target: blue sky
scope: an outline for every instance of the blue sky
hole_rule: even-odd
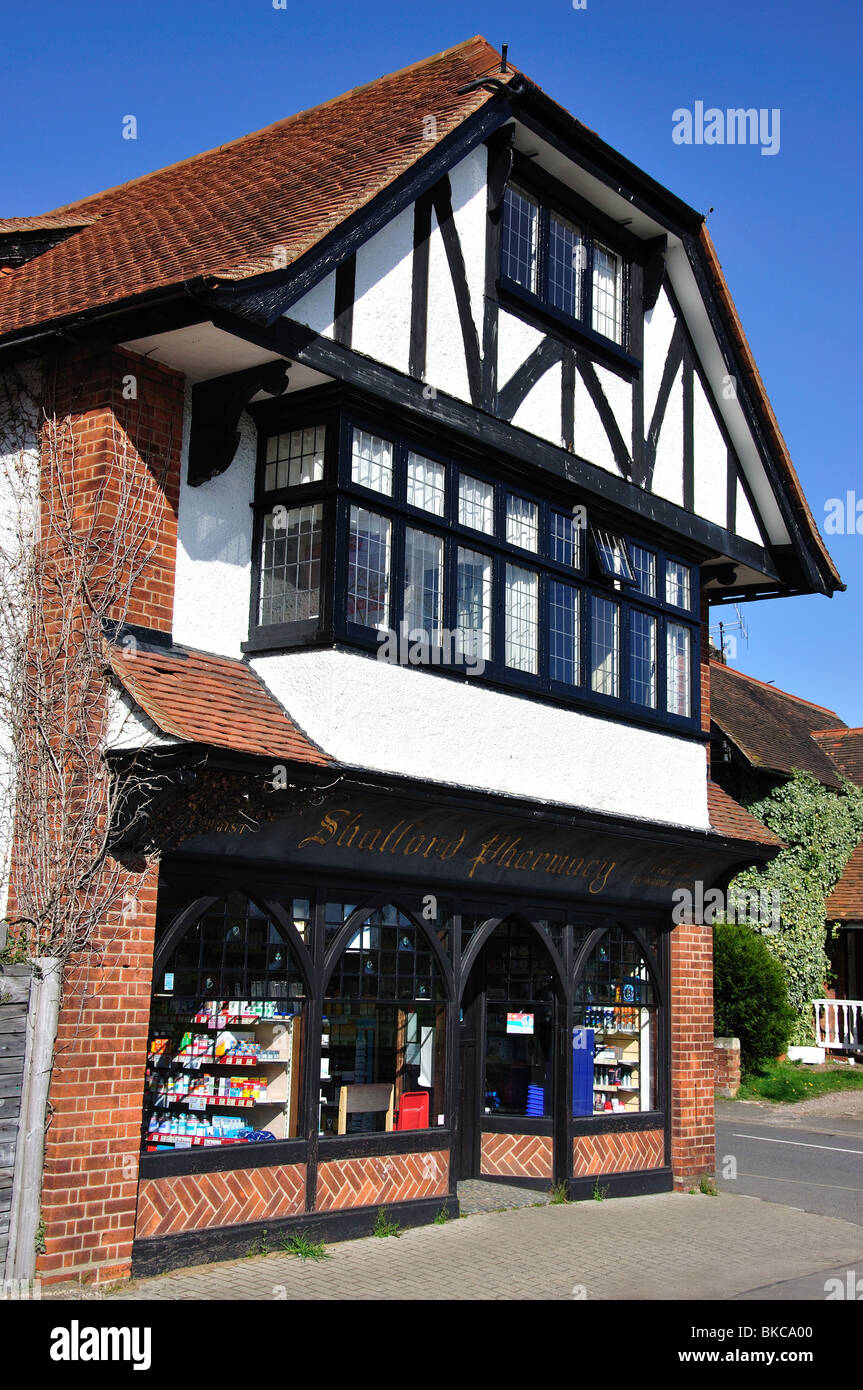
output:
[[[513,63],[618,150],[709,217],[709,226],[778,418],[821,530],[828,499],[853,491],[863,504],[863,468],[858,427],[861,393],[859,229],[863,215],[863,119],[860,102],[863,17],[859,1],[731,0],[710,7],[679,0],[589,0],[577,11],[570,0],[524,1],[348,4],[343,0],[276,10],[271,0],[147,0],[146,5],[49,1],[6,11],[1,56],[3,165],[0,216],[41,212],[222,143],[479,33],[497,46],[507,41]],[[833,598],[809,597],[746,605],[749,644],[738,643],[736,666],[834,710],[850,725],[863,726],[863,505],[860,534],[830,536],[828,544],[849,591]],[[701,100],[706,106],[780,108],[781,140],[778,154],[764,157],[757,146],[683,146],[671,141],[673,111]],[[138,139],[122,139],[123,116],[137,118]]]

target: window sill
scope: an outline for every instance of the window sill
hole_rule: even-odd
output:
[[[573,346],[584,348],[631,380],[641,371],[642,362],[612,341],[551,306],[546,304],[513,281],[502,279],[498,283],[500,301],[502,306],[516,309],[523,315],[534,321],[537,326],[550,327],[559,333],[563,332],[572,342]]]

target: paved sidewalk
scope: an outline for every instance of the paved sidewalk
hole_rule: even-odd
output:
[[[276,1254],[177,1271],[90,1296],[127,1300],[572,1300],[689,1300],[824,1298],[824,1279],[848,1267],[863,1274],[863,1229],[853,1224],[739,1196],[668,1194],[543,1206],[480,1214],[406,1232],[399,1238],[367,1238],[329,1246],[330,1258],[316,1263]],[[81,1297],[79,1290],[45,1290],[42,1297]]]

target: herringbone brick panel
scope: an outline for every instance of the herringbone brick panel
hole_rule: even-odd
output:
[[[482,1137],[481,1156],[481,1173],[490,1176],[513,1176],[547,1178],[552,1177],[553,1143],[551,1136],[483,1133]]]
[[[296,1214],[305,1210],[306,1164],[297,1164],[192,1175],[143,1181],[140,1187],[136,1227],[137,1238],[253,1222]]]
[[[577,1136],[573,1141],[573,1173],[575,1177],[631,1171],[637,1171],[664,1166],[664,1136],[662,1130],[645,1130]]]
[[[447,1195],[448,1188],[449,1152],[441,1151],[338,1160],[321,1163],[318,1171],[316,1209],[320,1211],[369,1206],[376,1204]]]

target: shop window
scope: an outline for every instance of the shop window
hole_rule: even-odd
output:
[[[550,956],[534,932],[518,920],[508,920],[494,931],[483,949],[486,1001],[486,1042],[484,1112],[488,1115],[543,1117],[552,1114],[552,1082],[554,990]]]
[[[573,1057],[573,1079],[572,1112],[574,1116],[655,1110],[658,1104],[657,1077],[657,1002],[648,964],[636,939],[620,927],[614,927],[599,940],[588,959],[576,987],[572,1035]]]
[[[391,904],[369,913],[357,926],[333,969],[324,1004],[322,1032],[319,1132],[330,1135],[382,1132],[391,1129],[426,1128],[444,1124],[446,992],[429,940],[411,918]]]
[[[284,1139],[299,1134],[301,1057],[305,985],[291,946],[281,926],[244,894],[234,891],[208,908],[184,934],[160,969],[151,1007],[143,1141],[146,1152]]]

